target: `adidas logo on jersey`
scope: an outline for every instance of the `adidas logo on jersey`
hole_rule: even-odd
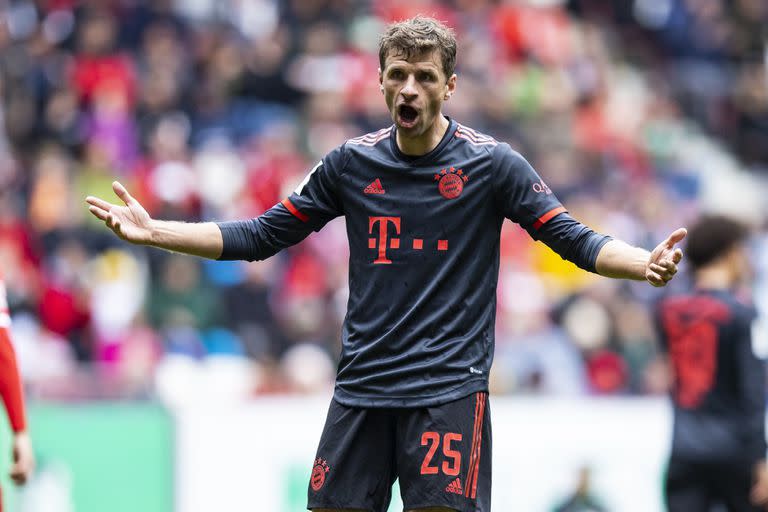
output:
[[[459,478],[457,478],[449,484],[445,489],[446,492],[462,495],[463,491],[461,483]]]
[[[385,191],[378,177],[376,180],[367,186],[364,190],[364,194],[385,194]]]

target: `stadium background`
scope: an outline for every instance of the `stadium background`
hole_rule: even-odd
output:
[[[768,163],[768,4],[762,0],[505,0],[289,0],[90,0],[0,0],[0,264],[6,280],[39,466],[37,476],[21,494],[2,482],[9,510],[29,512],[260,510],[293,512],[300,510],[332,383],[346,299],[346,240],[342,219],[267,262],[250,264],[211,262],[125,245],[86,214],[85,195],[115,199],[109,185],[117,177],[157,217],[192,221],[232,219],[258,215],[283,198],[323,154],[346,139],[390,124],[377,84],[376,38],[386,22],[424,12],[448,22],[459,34],[458,91],[445,106],[448,114],[513,146],[525,155],[576,217],[599,230],[649,248],[702,211],[727,211],[756,225],[754,297],[760,307],[768,305],[765,204]],[[612,511],[660,511],[659,487],[669,435],[669,411],[663,396],[668,379],[660,360],[647,308],[662,292],[641,283],[616,282],[581,273],[508,222],[503,233],[496,357],[492,380],[495,439],[495,507],[501,510],[549,511],[575,491],[578,475],[591,474],[590,492]]]

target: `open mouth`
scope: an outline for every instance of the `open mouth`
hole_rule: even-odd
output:
[[[419,114],[418,110],[413,107],[409,105],[400,105],[398,108],[398,119],[401,125],[405,127],[411,127],[415,125],[417,119]]]

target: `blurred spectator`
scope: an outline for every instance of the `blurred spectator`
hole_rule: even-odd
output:
[[[572,495],[563,502],[554,508],[552,512],[603,512],[608,511],[601,502],[593,493],[591,486],[591,471],[589,467],[584,467],[579,470],[576,488]]]
[[[768,154],[767,4],[761,0],[506,1],[432,0],[354,2],[349,0],[53,2],[25,1],[0,3],[0,253],[13,310],[25,319],[16,324],[43,337],[27,349],[52,362],[26,374],[33,393],[61,396],[146,396],[152,393],[183,400],[172,388],[192,375],[206,375],[211,388],[242,394],[312,390],[331,380],[346,297],[347,253],[343,221],[335,221],[274,261],[250,264],[204,263],[157,251],[132,251],[90,229],[81,201],[85,195],[110,196],[110,182],[119,176],[153,216],[191,221],[257,216],[287,195],[323,153],[347,139],[390,124],[377,85],[376,35],[384,23],[418,13],[432,14],[454,26],[461,41],[458,89],[448,106],[450,115],[511,144],[531,161],[577,218],[640,246],[705,210],[724,210],[762,222]],[[662,392],[668,380],[656,353],[645,307],[658,291],[607,282],[577,271],[510,223],[502,233],[497,356],[492,382],[496,392],[629,394]],[[768,295],[762,280],[756,295]]]

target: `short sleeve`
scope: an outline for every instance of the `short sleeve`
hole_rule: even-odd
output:
[[[529,163],[518,153],[511,149],[509,145],[504,143],[493,147],[494,181],[494,196],[496,204],[503,216],[519,224],[535,238],[535,232],[548,221],[566,210]]]

